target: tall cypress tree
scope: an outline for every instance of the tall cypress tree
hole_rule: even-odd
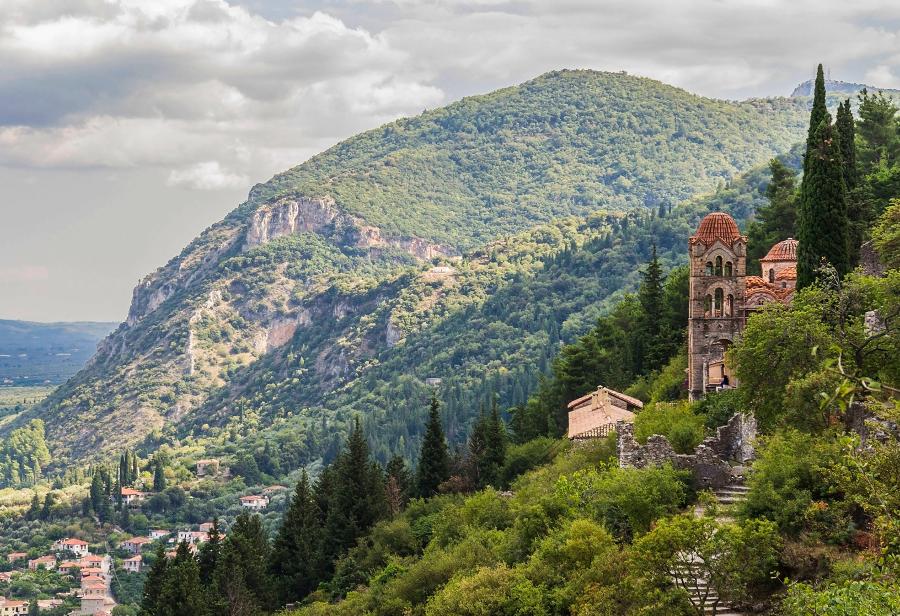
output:
[[[804,175],[807,171],[810,146],[815,138],[815,134],[821,122],[827,118],[830,124],[831,119],[826,107],[826,95],[824,75],[822,64],[820,63],[817,68],[817,72],[815,80],[812,109],[811,107],[810,122],[808,132],[806,153],[804,157]]]
[[[859,251],[869,223],[866,211],[865,200],[858,190],[859,178],[856,153],[856,138],[855,124],[850,106],[850,100],[846,99],[838,108],[836,116],[835,128],[838,135],[842,162],[842,173],[847,192],[847,207],[849,227],[849,261],[851,268],[859,262]]]
[[[221,536],[219,529],[218,518],[214,517],[212,523],[212,527],[208,533],[207,541],[202,544],[199,550],[198,560],[200,580],[203,585],[210,585],[213,581],[215,571],[221,551]]]
[[[277,588],[282,603],[298,601],[315,589],[322,577],[321,558],[321,545],[322,529],[318,507],[305,470],[297,484],[292,499],[284,516],[273,546],[270,563],[270,570],[276,581]]]
[[[441,422],[439,410],[439,403],[436,397],[432,395],[428,419],[419,458],[417,470],[417,486],[419,496],[426,497],[436,494],[440,484],[448,479],[450,475],[450,458]]]
[[[161,461],[155,459],[154,464],[153,489],[156,492],[162,492],[166,487],[166,481],[164,467]]]
[[[815,279],[817,270],[823,258],[842,275],[850,269],[849,242],[846,191],[844,182],[839,140],[827,114],[821,122],[808,148],[806,170],[801,187],[801,203],[798,228],[798,288],[809,286]]]

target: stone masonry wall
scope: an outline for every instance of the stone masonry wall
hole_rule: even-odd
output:
[[[677,454],[667,439],[660,435],[650,435],[645,445],[638,444],[634,436],[634,425],[626,422],[617,422],[617,452],[620,468],[642,468],[669,463],[677,469],[692,471],[697,489],[712,489],[725,486],[732,481],[732,463],[743,464],[750,461],[754,454],[752,442],[758,432],[754,416],[739,413],[734,415],[725,425],[717,428],[715,436],[708,437],[690,454]]]

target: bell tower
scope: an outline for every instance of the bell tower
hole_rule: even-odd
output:
[[[706,216],[701,222],[696,232],[689,240],[690,277],[689,281],[688,386],[691,399],[701,399],[707,392],[734,385],[736,381],[726,361],[725,355],[729,347],[738,339],[745,325],[746,263],[747,238],[741,234],[734,220],[727,213],[715,212]]]

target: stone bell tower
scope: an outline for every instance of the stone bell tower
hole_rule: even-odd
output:
[[[706,216],[701,222],[696,233],[689,240],[690,277],[689,281],[688,384],[691,399],[699,399],[708,392],[735,385],[736,380],[726,362],[725,353],[739,337],[745,325],[746,263],[747,238],[741,234],[734,220],[727,213],[715,212]]]

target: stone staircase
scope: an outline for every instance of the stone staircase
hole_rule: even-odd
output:
[[[689,580],[681,585],[689,593],[692,603],[696,606],[704,605],[702,613],[706,616],[746,616],[745,612],[740,612],[724,602],[718,604],[718,596],[716,590],[709,587],[708,582],[698,564],[699,560],[687,558],[686,570],[681,570],[682,578]],[[746,500],[749,489],[744,482],[744,469],[740,467],[735,467],[732,472],[732,480],[727,486],[713,490],[717,503],[715,514],[715,520],[720,524],[734,522],[734,507]],[[695,515],[701,516],[705,514],[704,508],[698,505],[695,509]]]

